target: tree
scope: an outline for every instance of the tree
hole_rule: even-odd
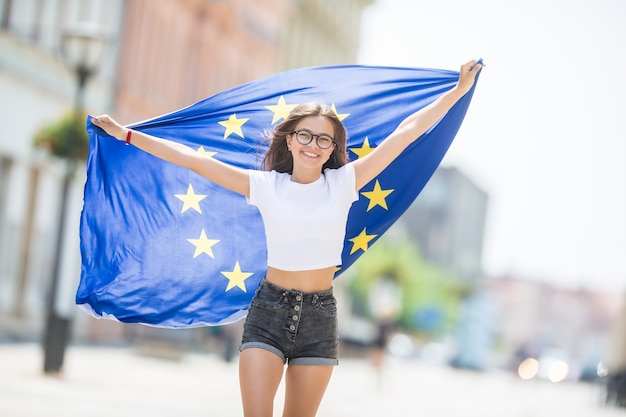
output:
[[[394,239],[382,237],[356,262],[348,284],[359,313],[374,318],[371,305],[368,301],[370,291],[375,288],[377,280],[386,279],[394,281],[401,291],[401,308],[396,324],[397,326],[429,336],[434,336],[449,331],[456,321],[459,303],[462,292],[462,287],[454,275],[425,260],[422,256],[417,245],[409,239]]]
[[[59,120],[53,123],[44,126],[36,132],[33,142],[34,146],[44,150],[51,155],[74,163],[85,160],[88,153],[89,141],[87,133],[84,127],[85,116],[73,112],[69,112]]]

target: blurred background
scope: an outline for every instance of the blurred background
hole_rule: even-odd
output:
[[[179,362],[192,355],[205,355],[236,363],[241,324],[175,331],[94,319],[74,306],[74,295],[81,271],[78,232],[87,145],[84,115],[108,113],[127,124],[180,109],[222,90],[281,71],[308,66],[348,64],[425,67],[455,70],[466,60],[482,57],[487,62],[463,126],[444,161],[420,196],[392,229],[335,282],[340,305],[341,357],[382,372],[387,364],[398,360],[479,374],[503,373],[521,381],[535,380],[553,384],[586,384],[598,392],[597,404],[617,410],[626,406],[626,150],[622,122],[626,89],[625,25],[626,5],[618,0],[538,1],[284,0],[0,0],[0,307],[0,356],[3,347],[38,346],[29,357],[43,375],[60,375],[71,364],[73,348],[123,348],[148,358]]]

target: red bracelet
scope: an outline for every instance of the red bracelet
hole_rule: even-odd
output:
[[[129,145],[131,141],[131,137],[132,131],[129,129],[126,136],[125,144],[128,145]]]

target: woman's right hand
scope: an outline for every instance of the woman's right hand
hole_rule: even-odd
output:
[[[99,115],[101,116],[92,117],[91,122],[96,126],[104,130],[108,134],[114,137],[119,140],[125,140],[127,133],[129,129],[121,125],[108,115]]]

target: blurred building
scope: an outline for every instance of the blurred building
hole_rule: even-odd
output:
[[[605,360],[608,373],[607,391],[606,402],[620,407],[626,408],[626,294],[624,294],[622,307],[612,326],[609,338],[609,344]]]
[[[327,65],[355,64],[360,40],[362,11],[375,0],[343,0],[339,1],[323,0],[293,0],[290,2],[298,5],[292,14],[283,22],[286,29],[280,62],[281,70],[312,66]]]
[[[442,167],[437,169],[414,203],[406,210],[401,219],[401,224],[413,239],[417,241],[424,258],[468,281],[474,282],[482,276],[482,258],[484,231],[487,211],[488,195],[467,176],[455,167]]]
[[[111,113],[123,124],[154,117],[184,107],[227,88],[283,70],[314,65],[351,64],[356,60],[362,10],[374,0],[343,0],[339,2],[311,0],[0,0],[0,103],[4,112],[0,130],[0,339],[36,339],[41,336],[46,297],[53,273],[64,163],[49,158],[32,148],[32,138],[41,125],[56,121],[73,109],[77,87],[75,70],[62,56],[63,35],[77,27],[97,29],[107,42],[102,61],[86,86],[84,108],[89,113]],[[80,169],[70,192],[69,216],[72,220],[66,229],[57,309],[64,315],[73,316],[75,338],[86,340],[109,340],[126,337],[123,333],[135,328],[104,320],[98,321],[76,311],[74,295],[80,272],[78,221],[82,204],[84,169]]]
[[[626,374],[626,294],[624,294],[622,298],[623,302],[620,312],[616,316],[615,321],[612,323],[609,335],[609,345],[607,349],[606,362],[610,374],[617,374],[619,373]],[[626,401],[626,391],[623,391],[624,399]]]
[[[497,303],[496,330],[499,364],[515,367],[521,358],[528,357],[539,358],[547,352],[560,352],[562,359],[569,362],[572,379],[579,376],[590,368],[594,370],[600,361],[606,361],[611,342],[609,337],[612,328],[619,324],[614,322],[623,303],[623,295],[606,292],[557,287],[541,282],[512,277],[492,277],[485,280],[485,288]]]
[[[294,12],[295,2],[282,0],[216,1],[198,0],[166,1],[132,0],[126,2],[118,46],[119,64],[117,70],[112,111],[121,121],[132,122],[177,110],[233,86],[272,74],[279,69],[283,38],[286,34],[284,24]]]
[[[570,366],[569,378],[576,379],[593,372],[601,360],[620,363],[613,368],[622,369],[626,356],[623,347],[623,327],[614,322],[623,300],[623,295],[588,290],[583,288],[565,288],[517,277],[485,277],[482,268],[483,237],[488,205],[488,195],[459,170],[452,167],[440,167],[395,227],[402,227],[418,243],[424,258],[452,272],[465,281],[472,290],[459,317],[459,326],[456,333],[456,350],[451,364],[477,369],[484,369],[494,366],[514,366],[522,356],[539,356],[558,353]],[[613,328],[613,339],[609,338]]]
[[[124,3],[120,0],[103,1],[55,0],[30,1],[2,0],[0,6],[0,98],[3,119],[0,125],[0,336],[12,338],[36,338],[40,336],[46,304],[46,295],[49,289],[55,262],[56,242],[64,168],[63,163],[44,156],[34,150],[32,144],[35,133],[44,125],[57,120],[74,108],[77,89],[76,71],[64,59],[62,53],[64,35],[88,24],[91,28],[106,29],[109,34],[117,33],[121,23]],[[71,288],[76,283],[80,268],[76,222],[67,226],[66,235],[73,237],[62,244],[67,249],[61,263],[62,274],[69,278],[60,283],[61,290],[57,309],[67,316],[73,310]],[[115,59],[109,59],[99,69],[97,76],[92,77],[87,86],[85,105],[91,108],[110,108],[113,98],[111,86],[115,75]],[[68,209],[69,217],[78,219],[81,206],[83,175],[78,175],[70,191],[71,199]]]
[[[127,1],[119,46],[119,64],[116,81],[113,110],[120,119],[131,122],[177,110],[228,88],[284,70],[317,65],[355,64],[358,49],[362,10],[374,0],[344,0],[340,2],[313,0],[188,0],[182,1],[168,0],[156,2],[149,0],[133,0]]]

